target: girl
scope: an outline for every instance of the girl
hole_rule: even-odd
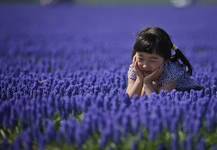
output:
[[[144,30],[138,33],[134,46],[132,54],[132,63],[129,68],[128,73],[128,85],[126,91],[130,98],[134,95],[141,96],[145,95],[149,96],[151,93],[155,92],[159,93],[161,89],[162,90],[170,91],[173,89],[180,91],[190,91],[190,89],[199,90],[204,89],[191,78],[192,72],[192,67],[188,60],[181,51],[177,48],[175,46],[172,42],[168,34],[162,29],[158,27],[149,27]],[[172,55],[172,53],[173,52],[176,54]]]

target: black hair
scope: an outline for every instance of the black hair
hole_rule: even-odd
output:
[[[164,58],[164,60],[169,60],[173,62],[177,62],[186,67],[187,70],[186,70],[191,76],[192,74],[192,66],[189,61],[181,51],[180,49],[176,48],[172,42],[170,37],[167,32],[162,29],[158,27],[148,27],[143,30],[137,33],[137,35],[135,43],[133,47],[132,58],[136,53],[137,52],[144,52],[152,54],[157,54]],[[172,55],[172,50],[176,51],[174,55]],[[182,63],[179,62],[180,59]]]

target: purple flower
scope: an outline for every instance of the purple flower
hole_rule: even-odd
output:
[[[204,139],[202,139],[204,138],[200,139],[198,145],[197,143],[197,148],[195,149],[200,150],[206,150],[207,148],[206,147],[206,143]]]

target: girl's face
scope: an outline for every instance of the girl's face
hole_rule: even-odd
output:
[[[136,60],[138,63],[139,69],[143,72],[144,72],[145,75],[147,75],[151,73],[157,69],[159,67],[165,63],[164,58],[156,54],[151,54],[143,52],[136,52]]]

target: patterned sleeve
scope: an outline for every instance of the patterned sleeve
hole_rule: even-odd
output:
[[[178,64],[176,63],[171,63],[169,64],[168,64],[164,71],[163,75],[162,76],[161,83],[165,84],[171,81],[177,81],[182,77],[184,76],[185,72],[184,68]]]
[[[136,80],[136,74],[134,70],[133,69],[132,63],[129,67],[128,72],[128,78],[133,79],[131,80]]]

